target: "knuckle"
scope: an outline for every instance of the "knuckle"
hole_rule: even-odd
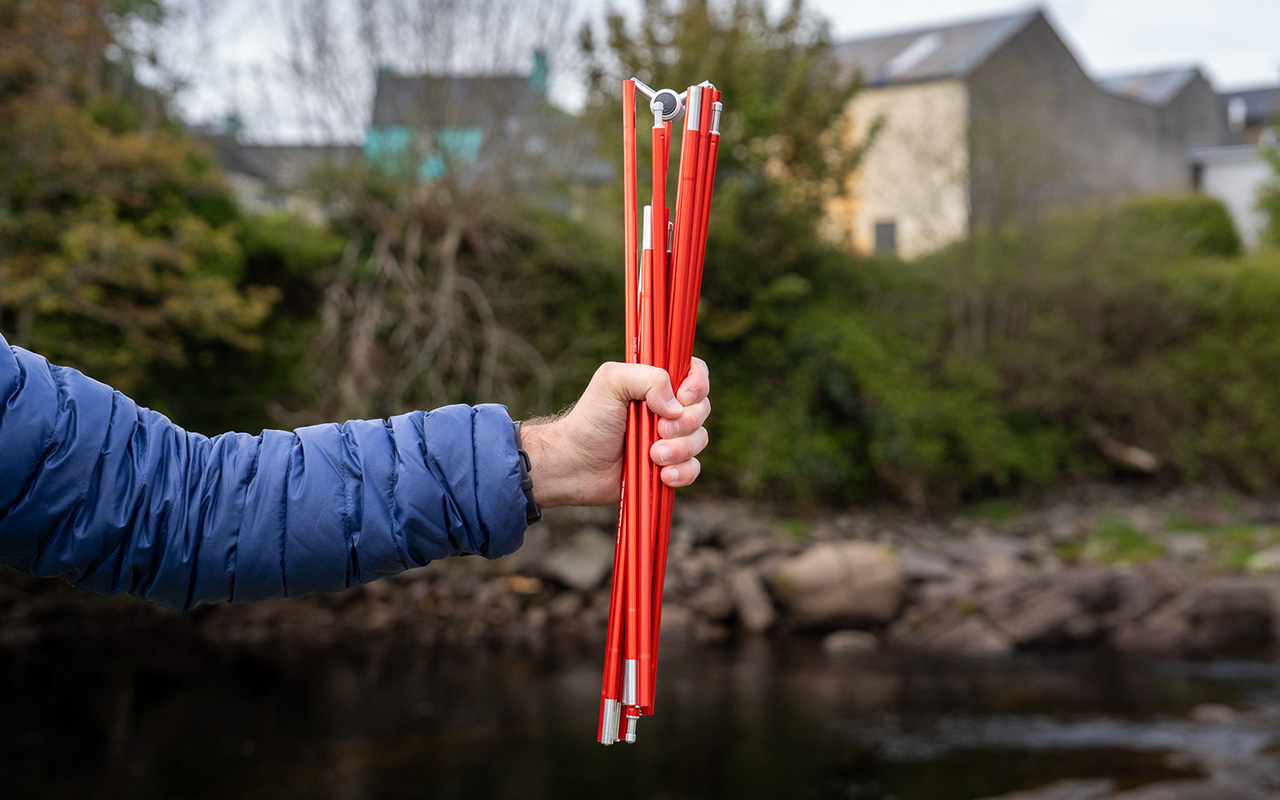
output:
[[[704,397],[700,405],[704,421],[709,416],[711,409],[711,402],[709,397]]]
[[[595,375],[599,378],[606,380],[611,380],[619,375],[621,368],[625,366],[619,362],[613,361],[608,361],[601,364],[597,369]]]

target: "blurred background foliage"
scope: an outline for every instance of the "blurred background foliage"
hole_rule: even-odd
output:
[[[975,231],[971,239],[916,261],[852,257],[823,237],[823,199],[841,188],[866,144],[842,134],[841,112],[855,87],[832,69],[826,29],[797,2],[779,16],[757,1],[712,9],[706,2],[645,3],[642,12],[580,36],[588,83],[584,120],[602,134],[603,157],[614,163],[620,78],[639,73],[657,87],[712,77],[727,98],[697,351],[712,364],[715,412],[702,490],[798,508],[886,500],[934,509],[1064,480],[1141,476],[1261,490],[1280,487],[1280,428],[1274,421],[1280,402],[1280,177],[1262,200],[1271,221],[1269,244],[1245,254],[1224,209],[1204,196],[1165,197],[1060,213],[1021,229]],[[238,208],[213,161],[166,113],[166,97],[137,77],[147,55],[130,48],[130,30],[156,22],[163,8],[154,2],[32,0],[0,5],[0,329],[10,341],[75,366],[204,433],[394,412],[451,401],[502,400],[519,416],[549,411],[575,397],[597,362],[621,356],[620,224],[620,183],[616,176],[589,200],[590,220],[547,210],[502,189],[420,184],[363,165],[315,178],[333,213],[325,227],[290,215],[254,216]]]

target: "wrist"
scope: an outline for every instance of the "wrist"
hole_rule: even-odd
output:
[[[558,429],[563,423],[557,419],[542,418],[525,421],[520,428],[522,447],[529,457],[529,475],[532,480],[534,500],[540,508],[545,509],[574,504],[579,488],[570,464],[565,462],[561,448],[556,446],[559,439]]]

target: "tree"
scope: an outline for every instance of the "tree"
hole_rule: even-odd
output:
[[[600,252],[592,236],[550,207],[562,198],[555,184],[556,170],[573,161],[563,150],[575,125],[551,102],[540,66],[554,71],[563,54],[561,23],[569,5],[561,0],[465,3],[388,0],[379,4],[296,4],[288,24],[296,33],[288,65],[291,79],[322,130],[367,130],[362,162],[316,176],[346,247],[322,300],[321,328],[312,357],[322,417],[382,415],[453,402],[504,401],[517,413],[546,409],[558,378],[577,373],[585,354],[598,354],[590,288],[601,281]],[[369,81],[376,75],[395,96],[387,104],[396,119],[371,119]]]
[[[580,36],[588,65],[588,112],[616,160],[619,123],[621,81],[633,74],[652,86],[680,89],[707,78],[723,92],[724,114],[698,331],[700,353],[714,363],[717,386],[717,422],[707,463],[712,481],[725,488],[766,497],[776,477],[791,474],[790,486],[824,484],[847,479],[861,457],[846,435],[847,387],[831,385],[822,374],[805,372],[808,357],[793,335],[807,305],[851,277],[852,264],[823,236],[830,201],[841,193],[858,161],[863,143],[852,141],[845,112],[857,82],[841,71],[832,53],[827,26],[798,0],[777,16],[760,0],[719,3],[696,0],[674,3],[647,0],[634,21],[618,12],[607,16],[603,28],[586,27]],[[620,201],[621,183],[613,185],[609,195]],[[847,269],[826,269],[834,260]],[[611,219],[622,217],[618,204]]]
[[[238,213],[215,167],[165,116],[165,98],[138,80],[131,31],[158,23],[163,11],[157,0],[35,0],[0,5],[0,326],[12,343],[27,346],[58,362],[71,364],[128,392],[172,409],[190,388],[148,382],[158,368],[181,373],[212,348],[251,351],[260,346],[259,331],[277,295],[271,288],[239,287],[244,263],[234,221]]]

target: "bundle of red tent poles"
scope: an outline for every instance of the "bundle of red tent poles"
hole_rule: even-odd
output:
[[[671,89],[654,90],[635,78],[623,82],[626,345],[626,361],[664,367],[676,389],[689,373],[717,156],[721,112],[720,93],[708,82],[689,87],[683,96]],[[662,481],[648,453],[658,437],[656,417],[643,402],[634,402],[629,409],[598,733],[600,743],[635,742],[638,717],[653,714],[662,597],[674,494]],[[652,115],[652,202],[643,208],[641,236],[637,235],[637,136],[636,99],[644,98]],[[674,216],[667,202],[667,179],[672,123],[684,115]]]

